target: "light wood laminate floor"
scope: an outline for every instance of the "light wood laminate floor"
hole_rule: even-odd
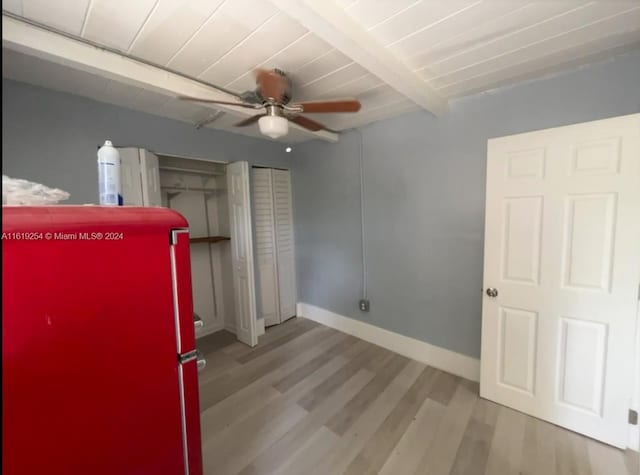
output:
[[[445,474],[636,475],[640,473],[637,453],[621,451],[478,397],[477,384],[424,365],[353,337],[304,319],[295,318],[269,330],[253,350],[221,333],[199,340],[198,346],[206,351],[207,365],[200,375],[201,413],[205,474],[276,474],[311,475],[356,474]]]

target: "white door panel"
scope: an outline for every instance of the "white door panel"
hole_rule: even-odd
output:
[[[118,148],[121,162],[120,170],[121,180],[121,190],[123,198],[123,204],[133,206],[143,206],[143,199],[141,179],[141,173],[139,153],[139,148],[125,147],[127,148]]]
[[[159,160],[156,155],[144,149],[140,149],[140,161],[141,177],[143,200],[144,206],[162,206],[162,201],[160,185],[159,164]]]
[[[627,412],[632,394],[634,339],[640,263],[640,114],[627,116],[489,140],[488,148],[485,245],[484,289],[497,288],[498,296],[493,298],[484,293],[482,337],[481,396],[620,447],[626,447],[628,440]]]
[[[256,268],[259,297],[259,318],[264,318],[265,327],[281,323],[280,316],[277,273],[275,224],[274,211],[272,177],[271,170],[267,168],[253,168],[252,194],[255,217],[255,228]]]
[[[236,321],[236,334],[239,340],[251,346],[255,346],[257,342],[255,288],[250,198],[249,187],[249,168],[247,162],[235,162],[227,165],[227,180],[231,241],[232,266],[234,285],[234,297]]]
[[[296,315],[296,281],[294,247],[293,215],[290,170],[274,170],[272,171],[273,183],[273,196],[276,239],[277,266],[278,278],[280,322]]]

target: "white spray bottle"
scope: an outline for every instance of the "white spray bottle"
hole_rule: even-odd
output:
[[[120,156],[118,151],[112,144],[111,140],[106,140],[104,144],[98,151],[99,195],[99,201],[101,205],[111,205],[118,206],[123,204],[120,179]]]

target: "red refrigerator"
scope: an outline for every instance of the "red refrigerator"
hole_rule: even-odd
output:
[[[187,221],[176,212],[161,208],[79,206],[3,207],[3,262],[3,391],[3,475],[74,475],[175,474],[202,475],[197,369],[202,363],[195,349]]]

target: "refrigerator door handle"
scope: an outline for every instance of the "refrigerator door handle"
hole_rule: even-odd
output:
[[[192,351],[179,355],[178,354],[179,363],[184,364],[196,360],[197,366],[198,371],[200,371],[206,367],[206,360],[203,355],[199,350],[192,350]]]
[[[197,350],[194,350],[178,355],[178,359],[180,364],[185,364],[198,358],[198,354]]]

